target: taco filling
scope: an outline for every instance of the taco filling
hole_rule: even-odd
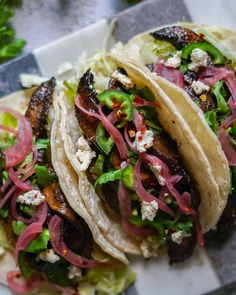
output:
[[[198,209],[200,202],[199,194],[184,167],[183,162],[178,152],[178,147],[176,143],[165,131],[160,123],[155,109],[162,107],[154,101],[153,95],[147,86],[141,87],[132,80],[122,68],[117,68],[110,76],[108,88],[98,94],[94,86],[94,76],[90,69],[85,73],[80,80],[75,101],[75,112],[79,125],[83,132],[77,143],[78,149],[76,155],[81,163],[81,170],[85,171],[88,180],[93,185],[109,216],[118,216],[122,220],[123,230],[130,235],[142,240],[141,248],[146,258],[156,255],[158,249],[167,246],[170,262],[180,262],[191,256],[197,241],[202,246],[204,242],[198,218]]]
[[[236,175],[236,118],[235,114],[236,100],[235,65],[235,60],[230,58],[226,50],[222,50],[220,43],[208,41],[210,35],[195,32],[186,27],[178,26],[170,26],[150,33],[153,39],[152,41],[143,45],[140,49],[140,58],[142,62],[149,61],[146,65],[151,71],[173,83],[187,92],[189,96],[199,107],[204,113],[206,121],[213,131],[218,137],[229,164],[231,177],[231,186],[227,205],[218,224],[218,233],[224,236],[228,229],[231,228],[235,221],[235,205]]]
[[[66,294],[77,294],[81,292],[102,292],[102,294],[118,294],[122,292],[134,281],[135,275],[127,271],[126,267],[113,260],[109,256],[104,254],[94,241],[90,229],[86,223],[69,205],[62,191],[51,161],[50,136],[48,131],[49,127],[49,115],[56,80],[52,78],[37,88],[31,98],[25,116],[14,110],[4,106],[0,106],[1,118],[1,179],[0,221],[8,239],[14,249],[14,256],[18,269],[10,271],[7,275],[7,280],[10,288],[15,292],[22,294],[30,293],[39,288],[44,281],[48,280],[52,283],[51,288],[55,288]]]

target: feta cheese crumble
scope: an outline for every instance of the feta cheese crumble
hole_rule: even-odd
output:
[[[39,259],[50,263],[54,263],[58,261],[59,259],[60,261],[60,257],[55,253],[53,249],[48,249],[44,251],[39,254],[38,257]]]
[[[206,91],[207,92],[208,92],[210,88],[209,87],[209,86],[200,81],[193,81],[192,85],[191,85],[195,93],[195,94],[199,95]]]
[[[87,140],[86,140],[84,136],[81,136],[78,140],[77,142],[78,150],[76,153],[76,156],[79,160],[81,164],[80,170],[82,171],[86,171],[88,168],[93,158],[96,157],[96,154],[90,147]]]
[[[152,131],[150,130],[146,130],[144,131],[138,131],[135,136],[135,138],[134,145],[138,152],[144,152],[153,145],[154,136]]]
[[[133,82],[129,77],[122,73],[118,70],[117,70],[112,73],[111,77],[119,82],[127,88],[132,88],[134,87],[134,83]]]
[[[191,234],[189,233],[187,233],[183,231],[178,231],[176,232],[171,234],[171,240],[175,243],[179,245],[182,243],[183,238],[191,236]]]
[[[5,250],[1,245],[0,247],[0,257],[1,257],[5,254]]]
[[[143,240],[141,243],[140,248],[143,254],[144,258],[146,258],[157,257],[158,253],[159,245],[156,243],[150,242],[146,240]]]
[[[146,220],[153,221],[157,213],[158,208],[158,204],[154,199],[151,203],[143,201],[141,205],[142,220]]]
[[[177,51],[173,56],[168,58],[165,63],[165,64],[167,67],[178,68],[180,66],[181,62],[181,51]]]
[[[198,48],[194,48],[191,54],[191,58],[192,62],[188,65],[188,69],[196,72],[200,69],[198,68],[202,66],[206,67],[207,65],[208,60],[208,56],[207,52],[204,51]]]
[[[23,194],[18,196],[17,201],[18,202],[23,204],[37,206],[44,202],[46,198],[39,190],[33,189],[33,190],[26,192]]]
[[[158,181],[158,182],[161,186],[165,186],[166,182],[163,176],[161,175],[162,169],[161,165],[155,164],[157,165],[151,165],[150,168],[155,175]]]
[[[78,267],[74,265],[70,265],[69,268],[68,277],[69,279],[73,279],[77,277],[80,277],[82,274],[81,269]]]

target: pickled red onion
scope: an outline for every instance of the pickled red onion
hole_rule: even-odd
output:
[[[236,166],[236,152],[231,143],[231,138],[229,134],[225,131],[236,121],[236,113],[233,113],[232,115],[225,120],[222,124],[219,129],[219,140],[221,144],[223,150],[226,156],[230,166]]]
[[[134,109],[133,117],[132,121],[135,126],[137,131],[141,131],[144,127],[146,130],[146,127],[144,119],[141,113],[136,109]]]
[[[61,256],[66,260],[72,264],[78,266],[82,268],[97,268],[114,266],[117,262],[101,262],[85,258],[74,253],[67,247],[63,240],[62,234],[63,220],[63,219],[56,215],[54,215],[52,219],[50,221],[48,225],[48,227],[50,234],[50,240],[54,250],[57,254]]]
[[[144,238],[150,235],[155,234],[153,230],[149,229],[142,228],[134,225],[129,222],[129,217],[131,217],[132,213],[131,200],[128,195],[126,188],[124,186],[120,180],[118,191],[118,197],[121,215],[122,215],[122,222],[124,229],[127,233],[136,235],[137,236]]]
[[[144,159],[149,162],[150,165],[157,165],[161,166],[161,173],[165,180],[166,184],[167,187],[172,196],[176,199],[178,205],[181,209],[186,215],[195,214],[197,213],[186,203],[186,198],[183,198],[180,194],[175,188],[173,184],[173,179],[170,171],[167,165],[161,160],[158,157],[149,155],[146,153],[142,153],[141,156]]]
[[[18,270],[12,270],[14,271],[9,271],[7,275],[7,281],[10,288],[13,292],[20,294],[32,293],[35,289],[39,288],[40,285],[43,280],[42,278],[38,277],[33,277],[27,280],[20,283],[21,282],[16,282],[15,278],[16,279],[22,276],[20,271]]]
[[[175,217],[175,213],[171,210],[163,200],[159,199],[147,192],[143,186],[141,181],[140,170],[142,160],[143,159],[139,158],[134,167],[134,174],[135,186],[135,190],[138,195],[143,201],[148,202],[156,201],[158,204],[159,208],[163,211],[167,213],[173,217]]]
[[[42,226],[41,222],[37,222],[31,224],[27,227],[26,228],[19,237],[16,244],[15,251],[15,259],[17,266],[18,264],[18,260],[19,252],[25,250],[29,245],[32,241],[37,235],[38,234],[42,232]]]
[[[24,222],[25,224],[29,224],[33,223],[38,222],[42,224],[44,223],[47,217],[48,211],[48,209],[47,202],[44,202],[37,207],[36,211],[32,217],[28,219],[20,215],[19,214],[17,211],[17,207],[16,207],[18,195],[17,193],[12,199],[11,202],[11,211],[12,215],[15,220]]]
[[[235,109],[236,107],[236,83],[234,79],[234,72],[232,71],[228,71],[228,74],[225,76],[224,81],[228,87],[230,91],[231,95],[230,100],[229,98],[228,104],[231,109]]]
[[[26,157],[32,148],[32,129],[30,123],[27,118],[22,115],[16,111],[6,107],[0,107],[0,112],[5,112],[10,114],[16,118],[17,118],[18,122],[18,129],[17,138],[13,146],[3,151],[6,157],[6,169],[14,167],[18,165],[22,162],[23,162]]]
[[[17,187],[21,190],[24,191],[28,191],[32,189],[32,186],[22,181],[22,179],[19,179],[16,172],[12,169],[14,168],[9,168],[7,172],[8,172],[10,178],[15,185]]]
[[[7,132],[11,133],[15,135],[17,135],[17,130],[14,129],[10,127],[6,126],[0,124],[0,129],[1,129]]]
[[[199,72],[199,80],[203,83],[209,86],[211,86],[217,82],[218,81],[224,79],[229,72],[230,71],[225,68],[221,67],[208,66],[208,67],[201,68]]]

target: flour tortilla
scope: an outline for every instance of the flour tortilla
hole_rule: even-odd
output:
[[[177,108],[179,113],[183,118],[185,122],[190,128],[192,133],[206,156],[213,176],[218,186],[220,194],[219,205],[215,213],[215,226],[224,209],[227,202],[230,186],[230,176],[228,163],[217,137],[206,122],[203,112],[197,106],[186,92],[172,83],[163,78],[158,76],[154,73],[152,73],[141,63],[140,54],[140,49],[142,45],[153,40],[149,33],[162,28],[156,28],[136,36],[132,39],[121,49],[115,53],[124,57],[132,64],[138,67],[152,79],[164,91],[171,101]],[[199,33],[204,33],[208,32],[207,36],[212,42],[212,37],[217,39],[221,44],[221,47],[224,47],[224,52],[230,59],[236,59],[236,34],[229,30],[215,26],[207,25],[200,26],[196,24],[174,24],[187,27]],[[209,197],[209,206],[212,207],[212,204],[217,197]],[[205,209],[203,210],[200,206],[200,213],[205,214]],[[207,226],[207,229],[214,228],[213,222],[211,227]],[[196,170],[196,174],[202,172]]]
[[[101,248],[103,250],[110,255],[128,265],[128,261],[126,257],[121,251],[116,248],[106,239],[96,223],[85,207],[83,197],[82,199],[81,195],[78,182],[79,180],[78,176],[66,155],[64,146],[64,142],[62,138],[62,131],[60,128],[60,123],[62,119],[61,111],[57,100],[54,101],[55,118],[52,126],[51,137],[51,153],[53,166],[55,170],[59,180],[61,188],[68,202],[74,211],[85,220],[92,233],[93,237],[95,241]]]

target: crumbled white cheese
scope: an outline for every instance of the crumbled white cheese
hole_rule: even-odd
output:
[[[198,95],[202,94],[204,92],[208,92],[210,88],[209,87],[209,86],[200,81],[193,81],[192,85],[191,85],[195,93]]]
[[[191,236],[192,235],[183,231],[178,231],[176,232],[171,234],[171,240],[175,243],[180,245],[182,242],[183,238]]]
[[[60,261],[60,257],[56,254],[55,253],[53,249],[48,249],[42,252],[38,255],[38,258],[42,260],[50,263],[54,263],[58,261],[59,259]]]
[[[141,243],[140,248],[143,254],[144,258],[146,258],[157,257],[158,253],[159,245],[157,243],[146,241],[148,240],[143,240]]]
[[[168,58],[165,63],[165,64],[167,67],[178,68],[180,66],[181,62],[181,51],[177,51],[173,56]]]
[[[158,208],[158,204],[154,199],[151,203],[143,201],[141,205],[142,220],[146,220],[153,221],[157,213]]]
[[[153,145],[154,136],[152,131],[150,130],[146,130],[144,131],[138,131],[135,136],[135,138],[134,145],[138,152],[144,152]]]
[[[77,277],[81,277],[82,273],[81,274],[81,269],[78,267],[74,265],[70,265],[69,268],[68,277],[69,279],[73,279]]]
[[[17,201],[18,202],[23,204],[37,206],[44,202],[46,198],[39,190],[33,189],[33,190],[25,192],[24,194],[18,196]]]
[[[0,257],[4,255],[5,254],[5,250],[1,245],[0,247]]]
[[[81,164],[80,170],[82,171],[86,171],[88,168],[93,158],[96,157],[96,154],[90,147],[87,140],[86,140],[84,136],[82,136],[78,139],[77,143],[78,151],[76,152],[76,156],[79,160]]]
[[[38,75],[30,74],[20,74],[19,78],[20,80],[21,85],[26,88],[31,88],[33,86],[39,86],[40,84],[49,80],[48,78],[39,76]]]
[[[194,48],[191,54],[191,58],[192,62],[188,65],[188,69],[196,72],[200,69],[198,68],[202,66],[206,67],[208,62],[208,56],[207,52],[204,51],[198,48]]]
[[[161,175],[162,169],[161,165],[155,164],[156,165],[151,165],[150,168],[155,175],[158,181],[158,182],[161,186],[165,186],[166,182],[163,176]]]
[[[74,67],[73,66],[70,62],[65,62],[61,63],[58,67],[57,71],[57,75],[61,75],[69,71],[73,70]]]
[[[111,76],[113,79],[118,81],[127,88],[133,88],[134,86],[134,84],[132,80],[126,75],[120,72],[118,71],[120,70],[117,70],[113,72]]]

